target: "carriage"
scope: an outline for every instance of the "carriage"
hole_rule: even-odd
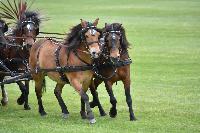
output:
[[[93,114],[91,108],[92,107],[98,106],[101,116],[107,115],[106,114],[101,105],[96,90],[99,84],[104,82],[109,95],[112,106],[109,113],[110,117],[115,117],[117,115],[116,104],[117,102],[112,91],[112,84],[120,80],[124,83],[126,99],[129,108],[130,120],[136,120],[132,107],[132,100],[130,94],[130,65],[132,62],[129,57],[127,49],[129,44],[126,38],[124,29],[121,24],[117,23],[109,24],[105,24],[104,29],[98,29],[97,26],[99,19],[97,19],[92,23],[81,19],[81,23],[73,27],[62,43],[54,38],[43,37],[35,42],[38,34],[43,32],[39,32],[39,28],[40,20],[36,12],[26,11],[27,5],[20,0],[19,7],[16,9],[12,9],[15,7],[7,8],[5,4],[4,13],[1,13],[4,17],[13,18],[12,14],[7,13],[8,9],[9,9],[16,13],[18,21],[17,29],[15,30],[15,34],[7,37],[12,39],[5,39],[6,36],[1,35],[1,44],[4,45],[3,50],[10,46],[8,51],[15,55],[9,55],[9,63],[5,63],[5,60],[1,61],[0,64],[3,71],[0,72],[3,78],[6,76],[11,76],[9,79],[1,80],[2,91],[4,84],[17,83],[23,94],[18,98],[18,104],[24,104],[25,109],[30,109],[28,102],[29,85],[28,84],[29,80],[35,80],[35,90],[38,101],[40,115],[42,116],[46,115],[42,102],[42,90],[45,85],[45,76],[49,77],[57,83],[54,92],[62,111],[64,117],[68,116],[69,112],[61,96],[62,90],[65,84],[69,84],[74,87],[81,97],[81,109],[80,114],[83,119],[88,118],[90,123],[94,123],[96,122]],[[89,99],[86,92],[89,87],[93,96],[93,101],[89,103]],[[16,52],[16,46],[21,52]],[[20,56],[16,55],[19,53],[24,54]],[[25,85],[21,82],[25,80]],[[1,27],[6,26],[4,23]],[[15,68],[10,67],[15,65]],[[16,3],[14,3],[14,4],[16,8]],[[47,57],[50,60],[46,60]],[[4,29],[2,33],[6,30]],[[8,0],[9,6],[10,4]]]

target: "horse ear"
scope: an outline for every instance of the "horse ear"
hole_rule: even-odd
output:
[[[87,24],[87,22],[82,19],[80,19],[81,21],[81,26],[84,28],[88,27],[87,26],[86,22]]]
[[[106,28],[108,24],[106,22],[105,24],[105,28]]]
[[[93,25],[96,26],[97,26],[99,19],[98,17],[94,22]]]
[[[4,24],[4,32],[7,32],[8,30],[8,26],[5,22]]]
[[[122,28],[122,24],[119,24],[119,30],[122,30],[123,26]]]
[[[105,28],[107,28],[112,24],[105,23]]]

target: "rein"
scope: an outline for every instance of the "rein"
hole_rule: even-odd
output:
[[[58,35],[67,35],[65,34],[53,32],[40,32],[38,33],[45,34]]]

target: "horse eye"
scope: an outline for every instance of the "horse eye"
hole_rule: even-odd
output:
[[[88,35],[85,35],[86,38],[88,38]]]

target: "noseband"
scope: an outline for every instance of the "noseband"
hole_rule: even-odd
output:
[[[111,42],[112,48],[111,46],[112,49],[116,48],[116,37],[119,36],[120,36],[120,40],[122,36],[121,31],[117,30],[114,30],[113,25],[111,30],[104,33],[103,34],[103,38],[101,38],[101,42],[102,46],[103,47],[106,54],[106,55],[103,56],[107,56],[108,59],[110,57],[110,53],[109,52],[108,47],[105,47],[105,43],[108,43],[106,39],[110,33],[111,35]],[[120,54],[122,50],[120,46],[119,50]]]
[[[89,49],[88,45],[89,46],[95,43],[98,43],[99,45],[99,40],[95,41],[93,41],[87,42],[87,41],[84,34],[89,30],[90,30],[90,34],[93,36],[95,36],[96,32],[98,32],[96,28],[97,27],[92,25],[90,26],[85,27],[87,28],[82,28],[82,31],[81,29],[80,34],[82,42],[84,42],[86,44],[86,48]]]
[[[96,32],[98,32],[96,26],[94,26],[90,23],[88,21],[88,26],[86,28],[82,28],[82,30],[80,32],[81,40],[83,41],[88,45],[92,45],[94,43],[99,43],[99,41],[97,41],[87,42],[84,34],[89,30],[90,30],[90,34],[93,36],[95,36]]]

